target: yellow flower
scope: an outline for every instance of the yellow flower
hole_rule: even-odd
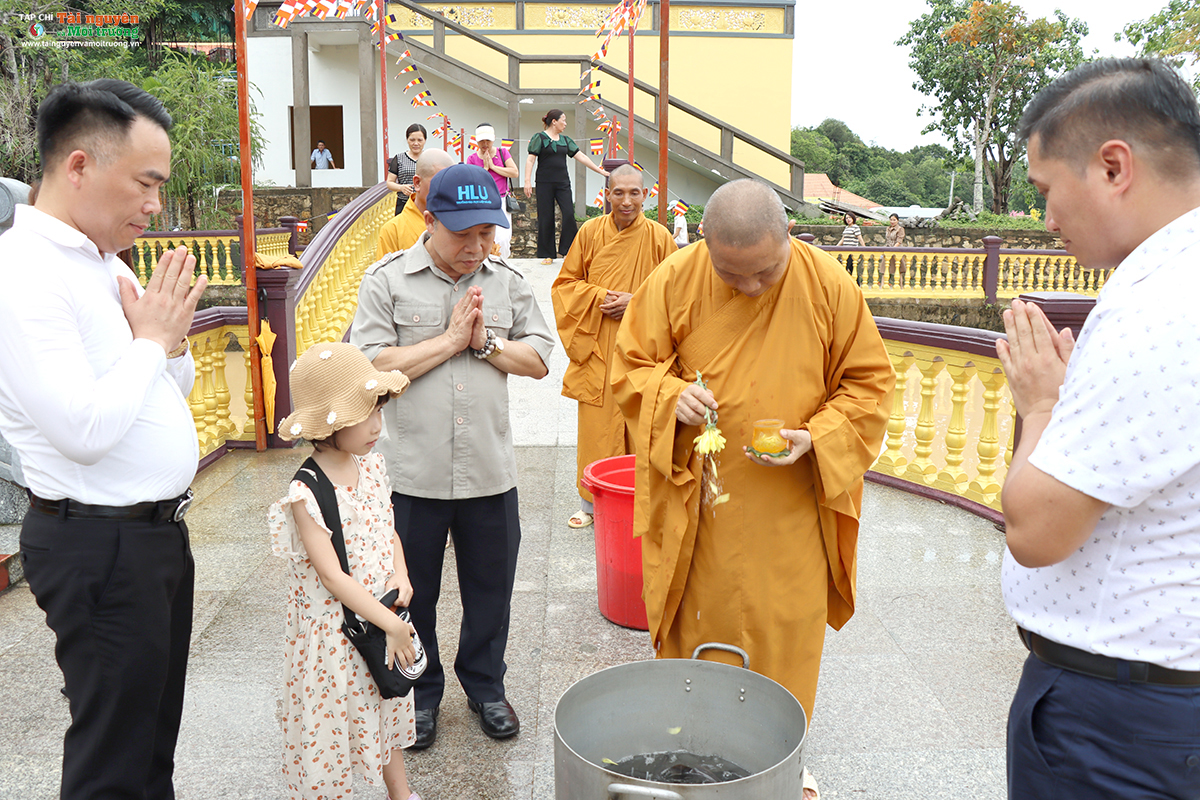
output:
[[[721,451],[725,448],[726,441],[718,428],[712,425],[705,427],[701,434],[694,439],[698,452],[703,455],[707,455]]]

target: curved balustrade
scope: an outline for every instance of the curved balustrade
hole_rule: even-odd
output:
[[[240,232],[235,230],[218,231],[194,231],[149,232],[136,239],[131,251],[132,268],[142,285],[146,284],[162,254],[181,245],[185,245],[196,258],[195,277],[206,276],[210,285],[242,285]],[[291,228],[259,229],[256,234],[256,252],[264,256],[281,256],[290,253]]]
[[[1013,298],[1027,292],[1071,292],[1095,297],[1113,271],[1111,269],[1095,270],[1080,266],[1074,257],[1064,251],[1040,250],[1005,250],[1000,253],[998,292],[999,297]]]
[[[358,288],[367,267],[376,260],[378,233],[381,226],[395,215],[395,199],[384,182],[366,190],[337,214],[314,238],[301,257],[303,265],[297,290],[298,299],[295,311],[296,354],[302,354],[314,344],[341,340],[348,329],[357,307]]]
[[[994,342],[1004,334],[945,325],[881,318],[875,319],[886,344],[897,378],[883,450],[867,478],[963,506],[997,521],[1001,518],[1000,492],[1012,455],[1015,412],[1000,363],[995,356]]]
[[[251,385],[247,313],[244,307],[221,307],[207,309],[197,312],[188,336],[195,365],[195,381],[187,400],[193,416],[199,442],[201,467],[218,457],[234,442],[246,442],[253,448],[255,439],[253,415],[246,410],[254,406]],[[231,365],[229,350],[235,341],[238,346]]]

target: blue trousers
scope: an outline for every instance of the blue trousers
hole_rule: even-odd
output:
[[[1191,800],[1200,799],[1200,687],[1171,687],[1097,679],[1050,666],[1029,655],[1011,707],[1008,726],[1008,797],[1012,800]]]
[[[482,703],[504,700],[505,653],[520,537],[517,488],[498,495],[457,500],[437,500],[392,493],[396,530],[403,544],[410,582],[415,590],[409,608],[412,623],[421,639],[429,660],[425,673],[416,681],[414,700],[416,709],[430,709],[439,706],[444,692],[445,674],[439,650],[436,609],[440,594],[447,533],[453,541],[463,613],[455,664],[456,675],[469,699]]]

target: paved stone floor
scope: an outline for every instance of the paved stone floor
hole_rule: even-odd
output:
[[[998,577],[1003,538],[992,525],[972,515],[888,488],[868,484],[860,544],[858,613],[840,632],[828,631],[815,717],[806,746],[806,758],[827,799],[1004,798],[1004,719],[1024,654],[1001,602]],[[546,380],[511,379],[513,430],[517,442],[523,535],[507,657],[509,697],[521,716],[523,730],[515,739],[496,743],[481,734],[458,686],[448,685],[435,746],[406,756],[413,786],[426,800],[554,798],[553,713],[557,699],[573,682],[605,667],[651,656],[647,634],[611,625],[597,611],[593,533],[569,529],[565,522],[575,507],[575,405],[558,394],[566,360],[559,348]],[[282,797],[278,711],[281,692],[284,564],[270,554],[265,525],[265,507],[280,495],[305,452],[274,450],[262,456],[241,452],[225,457],[196,478],[197,502],[188,518],[197,568],[195,620],[184,721],[177,753],[176,793],[181,800],[276,800]],[[69,718],[53,653],[53,639],[25,584],[0,594],[0,798],[47,800],[57,797],[61,738]],[[442,642],[456,641],[458,595],[449,558],[439,618]],[[549,286],[558,268],[521,261],[549,318]],[[359,796],[382,800],[385,791],[365,786]],[[0,530],[0,545],[16,536],[12,527]]]

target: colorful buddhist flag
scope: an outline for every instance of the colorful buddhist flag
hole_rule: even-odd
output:
[[[399,57],[396,63],[398,65],[406,59],[411,58],[411,54],[410,50],[406,49]]]
[[[298,221],[295,225],[297,232],[303,232],[307,231],[310,222],[306,221]]]
[[[335,16],[341,19],[345,19],[349,14],[353,10],[354,6],[351,0],[338,0]]]
[[[399,23],[399,16],[396,14],[389,14],[384,17],[383,20],[386,23],[390,25],[394,25]]]
[[[244,17],[246,21],[250,21],[259,0],[246,0]]]
[[[673,213],[677,216],[685,216],[690,209],[690,206],[680,199],[673,208]]]
[[[408,72],[413,72],[417,70],[416,63],[408,65],[399,71],[398,75],[402,75]]]
[[[633,167],[642,172],[644,172],[645,171],[643,167],[635,160],[631,161]]]
[[[384,38],[385,43],[389,42],[403,39],[403,35],[398,32],[388,33]]]
[[[423,78],[422,79],[419,75],[407,84],[403,91],[406,94],[408,90],[414,86],[419,85],[424,83]]]
[[[659,182],[656,180],[652,187],[648,190],[647,197],[648,199],[657,196],[659,192]]]
[[[431,107],[436,106],[436,104],[433,100],[429,91],[423,91],[412,98],[412,107],[418,107],[422,106]]]
[[[593,155],[600,155],[604,153],[604,138],[599,139],[593,139],[589,140],[590,150]]]
[[[446,118],[445,114],[441,112],[435,112],[427,117],[427,121],[432,120],[436,118]]]
[[[581,95],[588,93],[595,95],[599,88],[600,80],[596,80],[583,87],[578,94]]]
[[[337,215],[340,212],[336,211],[334,211],[326,215],[326,220],[329,221],[333,220]]]
[[[337,8],[337,0],[318,0],[315,4],[315,10],[311,13],[323,22],[329,14],[335,12]]]
[[[506,149],[510,149],[513,148],[516,142],[512,139],[501,139],[501,146]]]
[[[474,151],[478,151],[478,144],[476,136],[472,135],[468,143],[468,147]]]
[[[592,202],[592,205],[602,209],[604,205],[604,190],[602,187],[596,197]]]

